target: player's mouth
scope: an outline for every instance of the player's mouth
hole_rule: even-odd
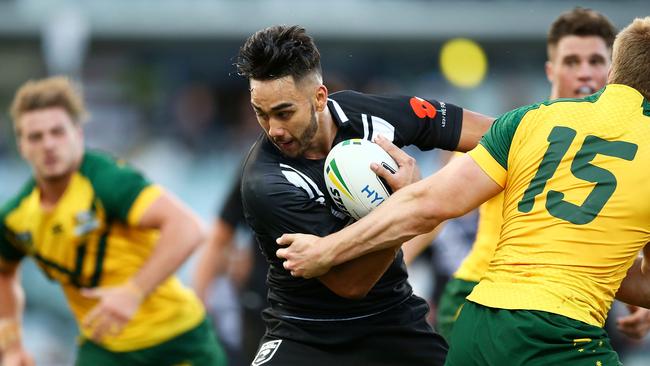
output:
[[[47,155],[44,160],[44,164],[47,166],[55,166],[58,161],[57,157],[53,155]]]
[[[592,87],[591,86],[583,85],[584,86],[580,86],[576,91],[575,89],[575,94],[585,96],[593,94],[596,90]]]
[[[281,148],[283,150],[288,150],[292,147],[295,142],[294,140],[289,140],[284,142],[275,140],[277,141],[275,141],[277,145],[277,146]]]

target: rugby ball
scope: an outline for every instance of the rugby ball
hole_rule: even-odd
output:
[[[325,161],[324,174],[327,189],[332,199],[340,211],[355,219],[359,219],[367,214],[386,200],[391,192],[390,187],[369,168],[372,162],[378,163],[393,173],[399,168],[393,158],[377,144],[364,139],[351,139],[340,142],[332,148]]]

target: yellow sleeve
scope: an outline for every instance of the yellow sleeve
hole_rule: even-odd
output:
[[[132,205],[128,213],[127,220],[127,224],[130,226],[136,226],[140,221],[142,217],[148,208],[162,195],[163,191],[162,187],[155,185],[150,185],[142,190]]]
[[[503,188],[505,187],[507,172],[492,156],[483,145],[479,144],[472,150],[468,154],[490,178]]]

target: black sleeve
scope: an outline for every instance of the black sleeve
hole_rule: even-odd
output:
[[[337,101],[346,109],[360,113],[360,119],[367,132],[369,140],[379,132],[385,135],[393,133],[393,142],[400,147],[413,144],[423,151],[438,148],[449,150],[456,150],[461,134],[463,109],[451,104],[430,99],[425,99],[415,96],[383,96],[359,93],[352,90],[333,94],[332,98]]]
[[[269,174],[258,178],[248,179],[244,177],[242,188],[243,205],[247,221],[258,235],[266,237],[273,240],[285,233],[303,233],[324,236],[336,231],[343,227],[344,223],[330,219],[331,214],[329,209],[324,202],[322,203],[309,197],[308,193],[274,174]]]
[[[218,215],[219,218],[223,220],[231,226],[236,227],[244,223],[244,216],[242,203],[241,186],[241,175],[234,183],[231,188],[228,196]]]

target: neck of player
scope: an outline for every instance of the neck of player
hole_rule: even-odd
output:
[[[334,121],[327,105],[322,112],[317,112],[318,125],[318,129],[308,149],[304,152],[303,156],[307,159],[316,160],[321,159],[325,159],[331,149],[338,130],[338,127]]]
[[[36,177],[36,179],[40,193],[40,203],[42,210],[49,211],[55,208],[58,202],[65,192],[71,180],[72,176],[77,170],[81,162],[77,162],[70,171],[63,175],[53,178]]]

